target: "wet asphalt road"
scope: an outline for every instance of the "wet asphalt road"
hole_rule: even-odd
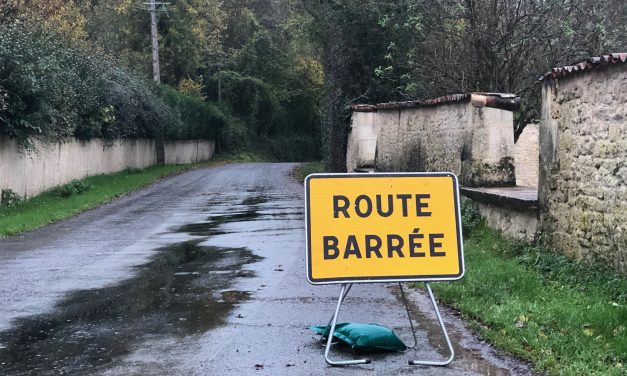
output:
[[[531,375],[527,365],[498,354],[467,331],[455,316],[443,311],[457,354],[453,363],[446,368],[409,367],[406,360],[422,358],[443,359],[445,346],[424,293],[412,291],[410,307],[418,330],[418,349],[396,354],[372,354],[372,364],[338,368],[326,366],[320,341],[307,326],[327,323],[335,307],[339,286],[310,286],[305,279],[305,252],[303,187],[289,175],[296,164],[236,164],[193,171],[161,181],[145,189],[94,210],[22,236],[0,240],[0,375],[321,375],[405,375]],[[355,285],[343,306],[339,321],[375,322],[392,328],[408,344],[412,335],[396,284]],[[333,349],[333,358],[352,359],[356,355],[341,349]]]

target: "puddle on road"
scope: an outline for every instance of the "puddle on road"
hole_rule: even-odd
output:
[[[50,313],[18,320],[12,329],[0,333],[0,374],[23,375],[29,374],[54,375],[67,373],[84,374],[132,351],[137,343],[148,337],[167,335],[181,336],[205,332],[224,323],[225,318],[236,304],[248,300],[251,292],[233,290],[232,285],[237,278],[254,277],[254,272],[244,269],[245,265],[262,259],[245,248],[223,248],[200,246],[204,238],[157,249],[148,263],[136,267],[135,276],[116,285],[98,289],[77,291],[68,295]],[[219,226],[228,223],[252,220],[259,216],[254,206],[267,201],[256,196],[243,200],[243,210],[211,216],[207,222],[185,225],[175,231],[208,237],[224,233]]]
[[[229,303],[238,303],[249,299],[251,294],[250,292],[246,291],[229,290],[227,291],[221,291],[222,301]]]
[[[78,373],[108,362],[113,358],[128,353],[132,348],[133,342],[147,335],[184,335],[204,332],[223,323],[225,317],[234,305],[249,298],[249,292],[227,290],[235,279],[252,273],[243,273],[242,266],[260,259],[247,250],[206,247],[199,247],[197,241],[175,245],[158,250],[158,254],[148,263],[139,267],[136,276],[112,287],[74,292],[58,304],[54,313],[20,320],[14,329],[0,333],[0,342],[5,347],[0,349],[0,374],[41,374]]]
[[[246,205],[244,210],[236,210],[226,213],[215,215],[208,217],[206,222],[202,222],[186,224],[176,229],[176,232],[183,232],[198,236],[207,236],[207,237],[232,233],[232,231],[227,231],[221,228],[224,224],[236,222],[242,222],[255,221],[267,219],[275,220],[286,219],[303,220],[304,218],[301,208],[265,207],[261,210],[255,207],[256,205],[267,202],[267,198],[257,196],[244,199],[241,205]],[[280,228],[274,227],[271,229],[248,229],[247,232],[254,232],[288,230],[293,230],[293,227],[285,228]]]
[[[224,224],[234,222],[240,222],[251,221],[260,216],[256,210],[246,210],[248,211],[212,216],[208,218],[207,222],[203,222],[187,224],[180,227],[175,232],[183,232],[198,236],[209,236],[222,235],[228,233],[218,228]]]
[[[247,198],[242,201],[242,205],[251,205],[249,206],[261,204],[267,202],[268,200],[266,197],[262,196],[255,195]]]

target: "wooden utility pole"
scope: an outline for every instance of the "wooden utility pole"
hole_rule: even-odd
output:
[[[149,0],[149,2],[143,4],[148,5],[148,9],[150,14],[151,43],[153,74],[153,79],[156,83],[160,83],[159,45],[158,44],[157,15],[157,7],[166,4],[162,2],[157,2],[154,0]],[[160,126],[155,131],[155,138],[156,160],[158,165],[165,165],[164,129]]]
[[[158,38],[157,23],[157,4],[154,0],[150,0],[149,4],[149,8],[151,25],[151,42],[152,56],[153,76],[153,80],[158,83],[160,83],[160,77],[159,54]]]

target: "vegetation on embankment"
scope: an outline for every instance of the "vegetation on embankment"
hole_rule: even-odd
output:
[[[185,95],[165,86],[159,87],[153,83],[138,77],[128,70],[119,67],[109,58],[100,53],[79,48],[55,34],[35,27],[27,28],[18,24],[0,24],[0,133],[16,139],[22,147],[30,147],[32,136],[57,141],[72,137],[84,140],[99,138],[113,139],[120,138],[156,137],[162,130],[168,138],[215,138],[228,119],[220,110],[189,95]]]
[[[304,183],[305,178],[310,174],[315,173],[322,173],[327,172],[327,164],[323,161],[315,161],[311,162],[307,162],[300,165],[293,170],[293,175],[299,182]]]
[[[460,281],[432,284],[438,299],[459,311],[477,332],[494,345],[533,363],[536,369],[554,375],[625,375],[627,363],[627,279],[600,264],[575,261],[554,251],[523,242],[506,239],[495,231],[483,225],[477,215],[466,207],[462,216],[464,220],[466,274]]]
[[[111,174],[92,176],[63,185],[26,200],[20,200],[15,196],[7,200],[2,201],[6,204],[0,205],[0,238],[23,233],[48,224],[67,218],[95,207],[152,183],[161,178],[187,170],[208,165],[208,162],[199,164],[158,166],[140,170],[134,169]],[[4,196],[14,196],[5,191]]]

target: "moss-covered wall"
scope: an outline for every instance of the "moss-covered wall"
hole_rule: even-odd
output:
[[[449,171],[458,175],[463,186],[504,186],[515,185],[515,178],[513,158],[513,112],[485,107],[475,107],[467,102],[460,101],[433,106],[383,110],[370,114],[368,120],[377,125],[377,130],[375,166],[377,171]],[[363,122],[365,128],[369,123],[362,120],[367,118],[356,112],[353,116],[353,132]]]
[[[540,168],[539,197],[542,231],[546,240],[565,253],[580,258],[605,260],[619,271],[627,272],[627,90],[627,64],[620,64],[545,81],[543,89],[542,116],[540,127]]]

